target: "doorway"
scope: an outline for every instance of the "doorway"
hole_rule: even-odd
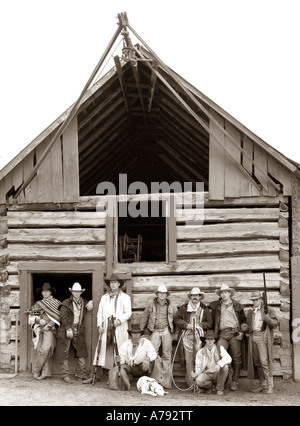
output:
[[[86,290],[82,293],[82,297],[88,301],[93,299],[92,284],[92,274],[84,274],[40,273],[32,274],[33,303],[42,299],[42,295],[37,295],[37,289],[42,287],[44,282],[49,282],[51,286],[56,289],[55,298],[61,302],[71,297],[71,293],[68,289],[73,287],[74,282],[80,282],[81,287]],[[90,353],[92,345],[92,318],[91,314],[88,310],[85,315],[85,323],[86,343],[88,348],[90,348],[89,354],[86,365],[88,369],[92,358],[91,357]],[[71,375],[76,373],[77,369],[78,363],[75,357],[75,351],[73,346],[71,344],[69,352],[69,370]],[[52,374],[57,375],[61,373],[61,366],[54,352],[52,367]]]
[[[62,301],[71,296],[69,289],[73,286],[74,282],[78,281],[85,290],[83,297],[88,300],[93,300],[94,310],[87,312],[85,317],[86,339],[88,353],[88,357],[86,361],[87,369],[91,367],[91,362],[97,343],[98,336],[97,325],[97,312],[101,296],[104,288],[103,265],[98,263],[62,262],[22,262],[19,264],[20,278],[20,325],[21,329],[20,338],[20,370],[31,370],[31,354],[32,342],[31,329],[28,323],[28,316],[24,312],[34,304],[38,297],[36,292],[37,288],[41,288],[44,282],[48,281],[56,290],[55,298]],[[71,349],[69,358],[70,364],[70,373],[73,375],[78,364]],[[53,356],[53,374],[60,374],[61,367]]]

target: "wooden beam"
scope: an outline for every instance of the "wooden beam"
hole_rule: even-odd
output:
[[[151,75],[150,79],[151,81],[150,96],[148,104],[148,110],[147,108],[148,113],[150,113],[152,105],[155,89],[157,79],[157,75],[152,71],[151,70]],[[157,70],[158,64],[158,62],[154,59],[152,62],[153,69]]]
[[[162,153],[159,153],[158,156],[160,158],[167,164],[175,171],[177,175],[181,175],[186,182],[190,181],[190,176],[185,173],[182,169],[179,169],[177,164],[170,160],[170,157]]]
[[[182,154],[183,153],[179,154],[175,151],[168,145],[164,142],[160,140],[157,140],[156,143],[162,147],[167,153],[171,154],[171,156],[191,173],[197,178],[208,185],[208,182],[206,178],[202,176],[199,172],[192,167],[191,168],[190,164],[184,160]]]
[[[82,128],[87,124],[95,117],[97,118],[100,114],[101,113],[106,111],[108,106],[112,104],[115,100],[119,101],[119,96],[121,92],[121,89],[116,88],[113,93],[111,93],[107,96],[104,99],[97,107],[92,109],[89,113],[84,116],[84,118],[80,118],[80,120],[78,120],[78,130],[80,134]],[[86,112],[86,108],[83,109],[85,110],[81,111],[80,110],[79,116],[81,117],[82,113]]]
[[[110,107],[104,109],[103,113],[100,115],[101,114],[96,115],[96,118],[83,130],[79,133],[79,138],[80,140],[84,140],[85,136],[89,134],[94,127],[99,127],[100,124],[110,122],[109,119],[110,115],[112,118],[116,112],[119,110],[123,112],[124,111],[123,106],[123,99],[120,97],[118,97],[113,104],[109,106]],[[82,144],[84,148],[84,146],[86,144]]]
[[[43,154],[39,161],[35,166],[30,174],[16,192],[13,198],[17,198],[19,194],[23,191],[32,180],[36,174],[37,170],[44,161],[48,153],[57,140],[58,140],[68,126],[71,121],[75,115],[82,101],[85,94],[98,72],[105,59],[112,47],[115,42],[121,31],[121,26],[119,25],[111,40],[108,45],[92,73],[84,87],[77,101],[73,105],[69,114],[56,133]]]
[[[165,124],[167,121],[169,125],[170,123],[170,127],[176,129],[176,133],[179,133],[183,135],[195,144],[199,144],[198,139],[204,146],[208,151],[209,145],[209,136],[207,135],[205,136],[200,130],[190,126],[190,123],[185,119],[188,118],[184,116],[183,111],[177,111],[172,112],[172,110],[163,105],[162,101],[161,108],[161,117],[163,118],[162,122]]]
[[[266,173],[264,170],[262,170],[248,154],[235,140],[225,129],[220,126],[218,122],[214,119],[210,113],[195,97],[177,78],[175,74],[161,61],[148,46],[149,50],[158,61],[159,65],[169,74],[195,104],[201,111],[205,113],[209,118],[230,140],[245,156],[249,157],[249,159],[273,186],[278,190],[280,190],[280,186],[273,181]],[[173,91],[178,100],[182,103],[211,136],[214,137],[209,128],[199,116],[187,105],[177,93],[176,91]],[[128,23],[128,26],[131,30],[145,46],[144,42],[132,28]],[[249,175],[241,165],[239,164],[241,171],[250,179]],[[173,88],[169,84],[165,79],[158,75],[159,78],[164,81],[168,88]],[[224,147],[224,152],[231,157],[236,161],[229,151]],[[136,52],[140,56],[145,59],[145,57],[138,49],[134,48]],[[152,69],[151,63],[147,62],[146,61],[146,65]],[[254,180],[252,179],[254,185],[257,186]]]
[[[210,135],[223,150],[228,157],[232,159],[236,162],[236,160],[229,150],[227,150],[225,146],[220,143],[215,136],[207,126],[205,122],[200,118],[172,87],[161,74],[157,72],[158,77],[169,89],[175,96],[179,101],[202,126]],[[243,168],[241,164],[237,163],[238,168],[250,179],[254,186],[259,189],[259,185],[257,183],[247,171]],[[280,190],[280,186],[276,184],[272,181],[273,184]],[[152,69],[152,65],[147,62],[146,65]],[[135,49],[138,54],[140,54],[138,50]],[[238,145],[235,141],[233,142]],[[243,148],[239,147],[241,150]],[[269,177],[267,178],[272,180]]]
[[[79,160],[80,172],[87,168],[85,167],[90,164],[90,155],[94,156],[98,155],[98,151],[99,149],[99,154],[109,146],[111,142],[110,138],[118,131],[123,132],[127,127],[127,117],[121,113],[120,115],[116,114],[116,117],[119,117],[114,127],[107,125],[102,126],[102,132],[97,132],[98,136],[98,140],[97,143],[93,144],[92,143],[87,147],[85,151],[81,152],[79,156]]]
[[[249,273],[250,271],[257,272],[261,271],[263,269],[266,271],[280,271],[280,262],[276,253],[275,255],[263,256],[254,256],[232,257],[210,259],[206,258],[200,259],[182,260],[178,261],[174,264],[166,264],[162,262],[138,262],[130,264],[117,264],[115,271],[117,273],[130,272],[134,275],[159,275],[182,274],[193,274],[224,273],[233,274],[231,273],[244,272]]]
[[[100,129],[95,132],[93,132],[91,136],[90,136],[82,142],[80,144],[80,162],[81,162],[83,158],[93,152],[95,147],[93,144],[101,138],[102,138],[106,131],[112,131],[110,130],[115,128],[112,126],[113,122],[115,118],[116,122],[115,127],[120,127],[121,123],[122,125],[127,122],[127,116],[123,110],[121,111],[115,111],[115,115],[106,121],[100,128]],[[86,156],[86,152],[83,152],[87,149],[88,154]]]
[[[125,108],[128,114],[129,111],[129,104],[127,90],[124,81],[123,71],[121,66],[119,56],[115,56],[114,59],[115,64],[122,92],[125,105]]]
[[[167,128],[162,127],[161,133],[162,139],[171,142],[173,148],[178,152],[183,151],[188,157],[192,152],[191,163],[200,169],[208,170],[208,153],[203,151],[202,149],[197,150],[192,146],[188,143],[190,142],[186,140],[184,145],[181,140],[177,138],[170,132],[169,133]]]

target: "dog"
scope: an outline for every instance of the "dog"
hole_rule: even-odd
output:
[[[147,376],[143,376],[138,379],[137,383],[137,387],[138,391],[142,394],[147,394],[153,396],[163,396],[168,393],[163,388],[156,380]]]

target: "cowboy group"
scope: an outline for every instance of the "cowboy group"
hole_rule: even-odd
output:
[[[273,393],[273,374],[272,365],[273,329],[279,325],[273,308],[264,305],[262,293],[256,291],[252,292],[250,298],[253,304],[246,314],[242,305],[234,299],[235,290],[224,283],[216,292],[219,298],[209,304],[205,304],[205,294],[197,287],[192,288],[188,293],[186,302],[177,307],[170,299],[170,293],[165,285],[159,285],[153,299],[149,300],[137,323],[128,324],[132,314],[131,297],[121,290],[125,282],[114,273],[110,278],[106,279],[107,291],[101,298],[97,312],[98,342],[93,361],[94,369],[102,366],[102,371],[108,373],[108,384],[111,389],[119,389],[111,386],[115,377],[121,378],[123,388],[130,389],[134,377],[148,376],[154,379],[165,388],[172,389],[172,382],[177,387],[173,375],[173,366],[175,357],[178,352],[181,365],[185,366],[185,380],[187,388],[181,390],[192,389],[198,393],[215,393],[220,396],[224,395],[224,387],[228,382],[231,391],[237,391],[242,363],[242,351],[246,352],[247,378],[258,379],[258,387],[252,387],[253,392]],[[47,282],[37,289],[37,294],[43,296],[30,309],[29,322],[32,328],[33,345],[32,358],[32,370],[34,378],[41,380],[51,376],[51,362],[54,355],[61,368],[62,381],[72,383],[69,372],[69,352],[74,347],[75,358],[78,362],[78,371],[75,377],[85,385],[93,382],[92,374],[87,375],[86,361],[88,354],[86,342],[84,318],[87,312],[94,309],[92,300],[87,301],[82,295],[85,291],[77,281],[69,289],[71,296],[61,302],[54,298],[56,290]],[[179,331],[176,349],[173,355],[173,344],[175,330]]]

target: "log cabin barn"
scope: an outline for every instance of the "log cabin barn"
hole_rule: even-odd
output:
[[[95,349],[97,338],[96,319],[99,300],[105,289],[104,276],[115,272],[125,279],[125,291],[131,295],[133,313],[131,321],[135,322],[160,284],[165,284],[171,292],[170,298],[178,306],[187,299],[187,294],[195,285],[205,291],[205,304],[217,299],[215,291],[225,282],[236,289],[235,297],[247,310],[251,305],[249,298],[251,291],[264,289],[263,272],[266,278],[268,304],[275,308],[279,319],[274,342],[274,376],[300,380],[300,347],[297,337],[297,320],[300,316],[300,165],[274,149],[202,93],[165,65],[129,24],[126,13],[121,13],[117,30],[78,100],[0,171],[0,282],[1,332],[0,365],[2,369],[19,371],[30,370],[31,330],[25,312],[36,300],[36,290],[48,279],[56,289],[56,296],[60,301],[70,296],[69,288],[77,280],[86,290],[83,296],[94,301],[94,310],[87,315],[86,323],[89,360]],[[114,67],[96,82],[91,82],[119,34],[123,37],[122,55],[114,57]],[[107,182],[115,187],[115,195],[98,185]],[[131,210],[137,212],[155,210],[155,214],[123,214]],[[130,32],[137,36],[141,44],[132,45]],[[183,373],[181,364],[174,362],[178,376]],[[108,214],[108,204],[115,206],[115,215]],[[54,360],[53,373],[59,374],[59,367]],[[153,182],[166,184],[153,187]]]

